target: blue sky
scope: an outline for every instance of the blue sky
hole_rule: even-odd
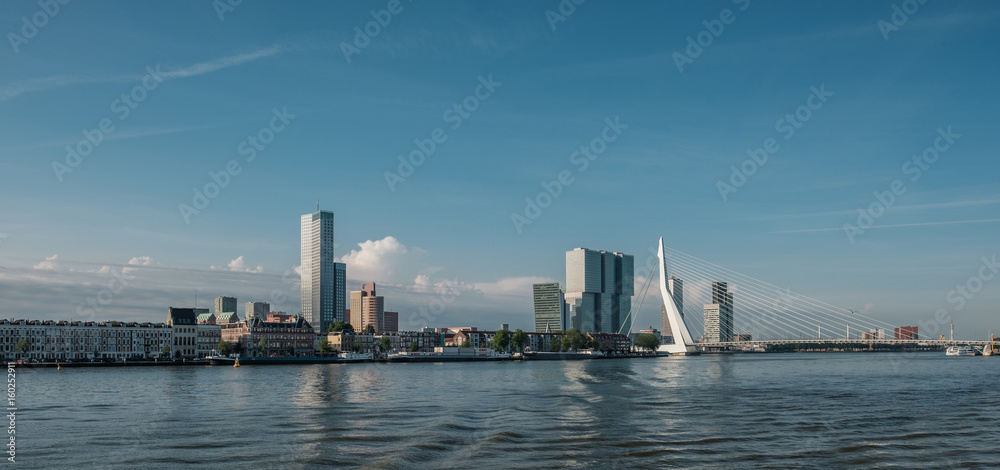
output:
[[[97,296],[125,265],[134,278],[94,315],[101,318],[161,319],[168,306],[191,305],[196,288],[202,299],[234,293],[243,301],[291,298],[275,308],[298,312],[297,289],[288,276],[299,263],[299,216],[321,205],[336,213],[337,254],[348,262],[350,289],[372,280],[383,284],[388,306],[401,311],[401,322],[452,291],[464,293],[426,321],[434,325],[531,326],[530,283],[542,280],[565,282],[564,252],[579,246],[632,253],[640,266],[661,234],[671,247],[779,286],[898,325],[931,318],[939,307],[953,314],[959,334],[980,337],[995,327],[1000,286],[989,280],[959,308],[948,292],[976,276],[982,260],[998,254],[997,88],[1000,7],[991,2],[927,2],[884,36],[877,24],[892,21],[894,2],[616,2],[588,0],[553,25],[547,11],[559,12],[560,2],[409,2],[348,61],[342,51],[389,1],[286,3],[246,1],[220,16],[212,2],[69,2],[49,17],[36,2],[7,2],[0,16],[3,32],[23,35],[22,17],[47,19],[30,39],[0,47],[0,297],[6,317],[79,318],[80,304]],[[438,128],[448,137],[392,192],[384,176]],[[185,219],[179,209],[234,159],[242,170],[200,213]],[[898,179],[907,189],[852,243],[843,229]],[[718,185],[771,137],[780,147],[736,191],[721,197]],[[512,218],[565,170],[574,180],[519,233]],[[66,163],[66,145],[77,146],[104,118],[115,127],[71,172],[57,175],[52,163]],[[960,136],[913,182],[903,166],[949,127]],[[276,109],[294,116],[250,162],[238,150],[243,141],[270,125]],[[627,126],[582,172],[572,152],[600,137],[609,118]],[[734,19],[680,71],[676,57],[727,8]],[[148,68],[161,71],[155,88],[124,117],[119,99],[141,85]],[[790,138],[776,128],[777,120],[797,111],[810,115]],[[445,111],[462,102],[476,105],[456,130]],[[815,86],[833,93],[816,109],[803,111]],[[489,96],[468,100],[490,76],[495,85]],[[656,323],[658,309],[647,304],[638,323]]]

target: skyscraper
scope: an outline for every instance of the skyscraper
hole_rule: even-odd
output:
[[[705,341],[710,342],[726,342],[733,341],[734,333],[733,294],[728,292],[728,287],[726,282],[713,282],[712,287],[712,304],[705,305],[704,315],[705,327]]]
[[[233,297],[220,296],[215,299],[215,313],[224,313],[237,312],[237,299]]]
[[[319,211],[301,216],[302,314],[317,331],[326,331],[329,325],[335,321],[344,319],[346,276],[346,265],[334,262],[334,213],[326,211]]]
[[[627,317],[631,309],[631,298],[634,294],[634,256],[619,253],[577,248],[566,253],[567,285],[566,302],[569,307],[570,324],[565,326],[576,328],[584,332],[606,332],[615,333],[635,320]]]
[[[535,318],[535,332],[543,332],[561,330],[566,330],[567,310],[563,292],[559,283],[542,283],[533,285],[534,314]]]

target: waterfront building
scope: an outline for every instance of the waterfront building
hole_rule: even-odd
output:
[[[327,334],[327,338],[329,345],[334,352],[374,353],[376,341],[375,335],[369,334],[345,332],[331,332]]]
[[[720,329],[720,319],[721,309],[719,304],[707,304],[703,306],[704,328],[704,342],[719,342],[723,341]]]
[[[320,332],[325,332],[331,323],[344,320],[346,279],[346,265],[334,261],[334,212],[316,210],[316,213],[301,215],[301,269],[302,315]]]
[[[103,322],[81,321],[66,321],[14,320],[0,319],[0,352],[6,360],[59,361],[97,359],[110,359],[118,361],[131,359],[160,357],[163,347],[173,345],[173,329],[163,323],[107,321]],[[28,350],[20,353],[16,347],[21,340],[27,340]]]
[[[565,327],[578,329],[583,332],[609,332],[616,333],[633,319],[627,318],[631,308],[631,298],[634,294],[634,260],[632,256],[620,253],[577,248],[566,253],[566,270],[567,280],[565,298],[568,308],[569,323]]]
[[[237,300],[238,299],[234,297],[220,296],[215,299],[215,314],[226,312],[233,312],[237,311],[238,305]]]
[[[753,341],[753,338],[751,333],[739,333],[734,335],[733,340],[733,341],[738,342],[749,342]]]
[[[393,332],[384,334],[375,337],[375,344],[378,344],[382,337],[389,337],[392,345],[392,349],[396,351],[409,351],[415,341],[419,351],[431,351],[436,347],[440,347],[444,346],[441,335],[435,332],[401,331],[403,332]]]
[[[916,326],[904,326],[895,328],[894,333],[894,340],[919,340],[919,328]]]
[[[388,333],[399,332],[399,313],[387,311],[383,313],[383,332]]]
[[[196,357],[197,324],[197,315],[194,308],[179,308],[169,307],[168,312],[167,325],[171,327],[173,331],[173,343],[171,346],[171,357],[178,358],[192,358]]]
[[[733,331],[734,326],[733,307],[733,294],[728,292],[728,287],[726,282],[712,282],[712,303],[704,306],[704,342],[731,342],[734,336]]]
[[[221,339],[221,326],[214,324],[203,324],[199,323],[196,327],[196,358],[200,359],[210,355],[216,352],[219,343]]]
[[[281,323],[271,323],[258,318],[249,319],[233,324],[221,325],[221,339],[230,343],[240,343],[244,356],[312,356],[315,352],[315,333],[312,326],[304,318],[300,317],[293,322]],[[260,350],[261,339],[264,339],[264,351]]]
[[[565,330],[568,310],[565,299],[565,294],[559,283],[542,283],[533,285],[535,332],[548,332]]]
[[[245,320],[257,319],[266,320],[266,318],[270,312],[270,305],[265,302],[247,302],[245,305]]]
[[[650,334],[654,335],[662,344],[663,342],[663,338],[662,333],[658,330],[651,326],[646,329],[639,330],[628,335],[631,342],[634,344],[636,339],[639,335]]]

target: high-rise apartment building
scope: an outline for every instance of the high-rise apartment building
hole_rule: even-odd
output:
[[[566,253],[567,284],[565,298],[569,311],[569,323],[566,327],[576,328],[583,332],[603,332],[616,333],[625,326],[629,326],[635,319],[628,318],[631,308],[631,298],[634,294],[634,256],[619,253],[577,248]]]
[[[385,311],[383,315],[383,333],[391,333],[399,331],[398,323],[399,317],[399,313],[395,312]]]
[[[220,313],[237,312],[237,298],[233,297],[220,296],[215,299],[215,313]]]
[[[319,211],[301,216],[302,315],[318,331],[325,331],[332,322],[339,320],[344,320],[345,314],[346,265],[334,262],[334,213],[327,211]]]
[[[728,291],[728,286],[726,282],[712,282],[712,303],[704,306],[704,320],[705,342],[729,342],[733,340],[734,336],[733,294]]]
[[[370,324],[376,332],[383,332],[385,328],[384,307],[384,297],[376,295],[376,288],[375,283],[363,284],[361,291],[352,291],[350,295],[351,324],[356,332],[363,332]]]
[[[270,313],[270,305],[265,302],[247,302],[245,305],[245,319],[247,320],[260,319],[261,321],[265,321]]]
[[[567,308],[563,291],[558,283],[541,283],[533,285],[533,292],[535,327],[534,332],[548,332],[562,330],[566,330],[567,314]]]

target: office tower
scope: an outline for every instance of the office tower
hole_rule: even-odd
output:
[[[894,340],[915,340],[919,339],[919,328],[916,326],[904,326],[895,328],[894,333]]]
[[[220,296],[215,299],[215,313],[222,313],[237,312],[237,298],[233,297]]]
[[[334,269],[335,278],[334,287],[334,321],[347,321],[346,305],[347,301],[346,294],[346,263],[334,262]]]
[[[362,285],[362,290],[358,291],[351,291],[350,298],[351,322],[353,327],[356,332],[363,332],[371,324],[376,332],[384,332],[384,298],[376,295],[376,290],[375,283],[371,283]]]
[[[255,318],[265,321],[270,313],[270,304],[263,302],[249,302],[245,304],[245,320],[251,320]]]
[[[566,330],[565,322],[566,318],[566,304],[563,291],[558,283],[533,284],[534,315],[535,317],[535,332],[542,332],[560,330]]]
[[[566,293],[564,297],[569,309],[569,327],[577,328],[584,332],[602,332],[617,333],[626,326],[631,330],[631,324],[635,318],[628,318],[631,308],[631,298],[634,294],[634,260],[632,256],[620,253],[577,248],[566,253],[567,285]]]
[[[344,290],[346,286],[346,265],[334,262],[334,213],[327,211],[319,211],[301,216],[302,316],[318,331],[326,331],[330,323],[344,318],[343,303],[345,299]],[[345,280],[341,285],[339,279]]]
[[[398,322],[399,314],[396,312],[385,311],[383,315],[383,332],[390,333],[399,331]]]

